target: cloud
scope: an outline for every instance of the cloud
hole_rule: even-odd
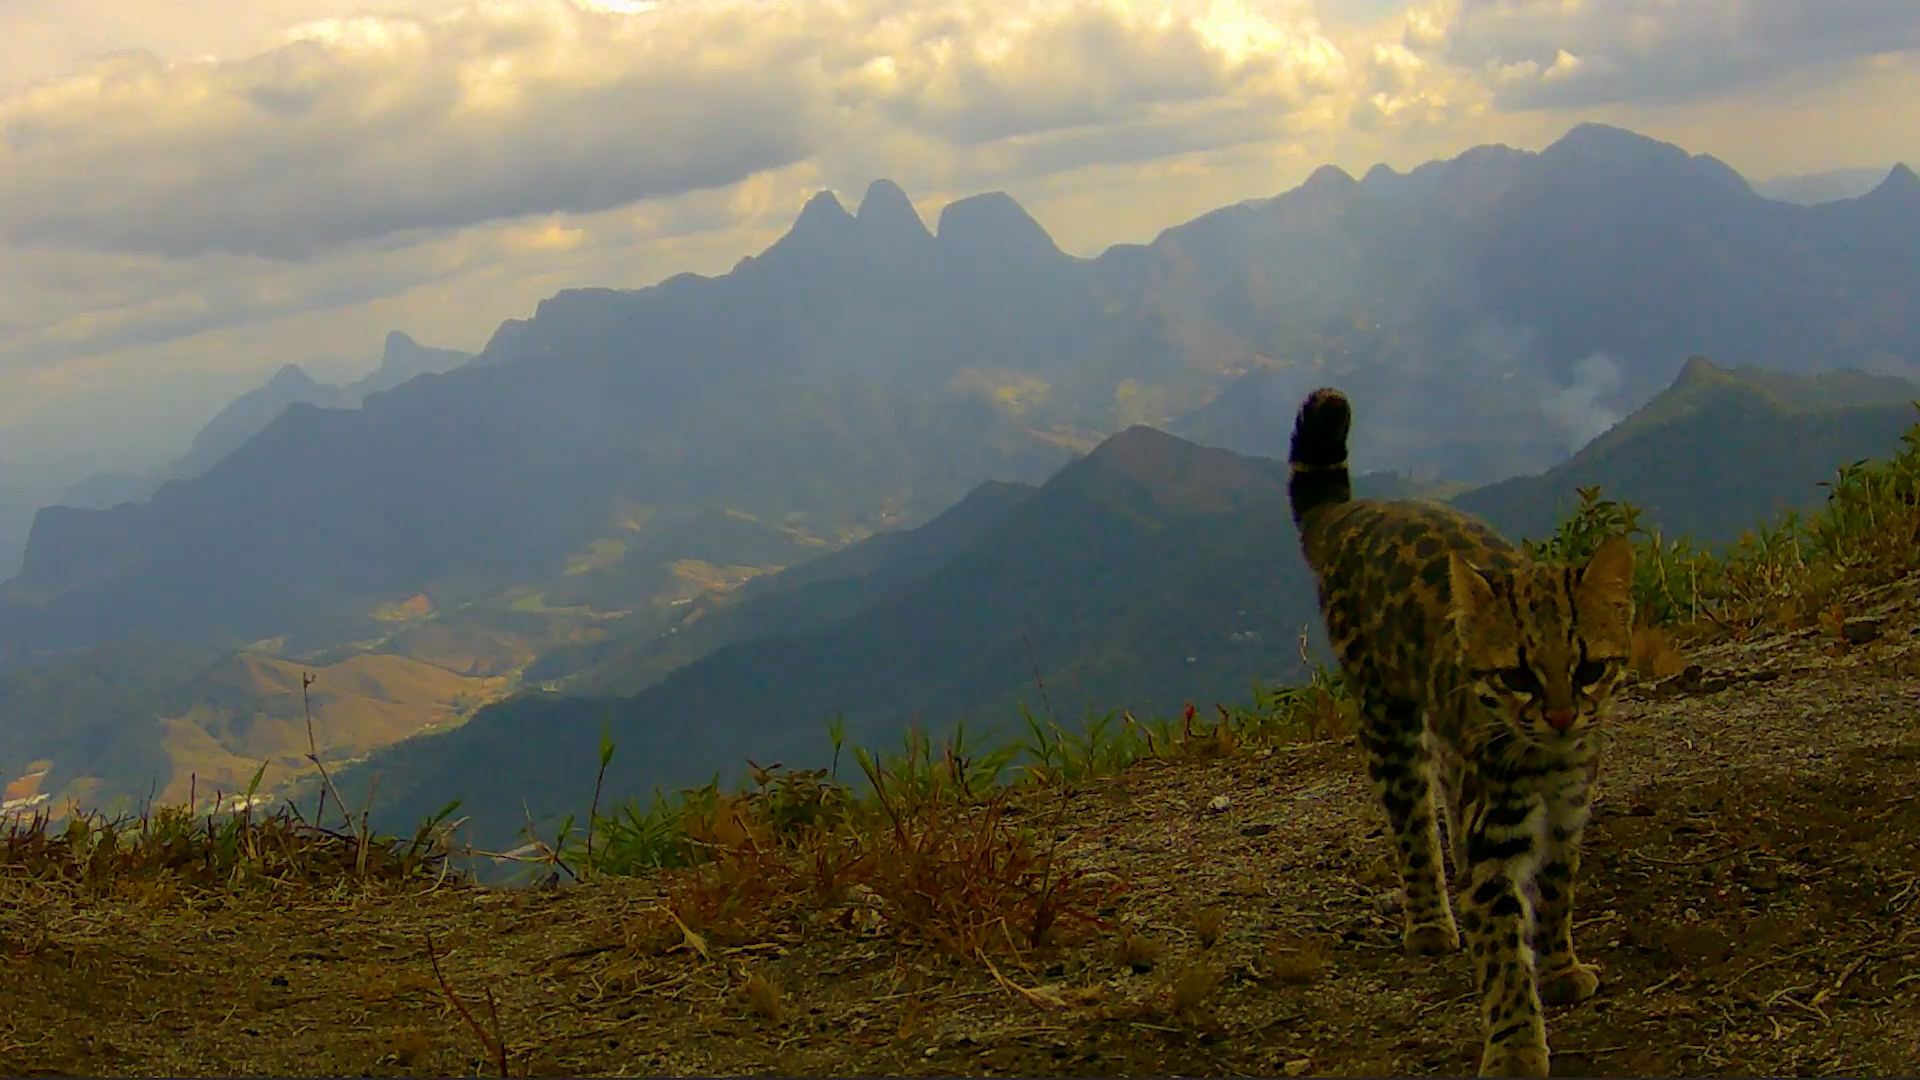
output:
[[[1319,31],[1304,0],[1131,3],[1124,0],[800,0],[664,0],[661,4],[498,0],[432,18],[367,16],[306,22],[265,52],[228,59],[170,62],[142,52],[95,57],[0,100],[0,240],[16,246],[74,247],[184,257],[215,253],[294,259],[413,229],[448,229],[542,213],[590,214],[642,200],[725,186],[831,152],[844,133],[886,127],[955,152],[1031,141],[1001,154],[1011,168],[1059,169],[1113,157],[1123,129],[1185,142],[1246,139],[1251,114],[1268,122],[1341,85],[1345,58]]]
[[[1565,434],[1568,452],[1575,452],[1620,421],[1623,413],[1610,404],[1624,384],[1619,364],[1607,353],[1594,353],[1573,364],[1572,380],[1568,385],[1546,396],[1541,403],[1543,414]]]
[[[1441,0],[1409,11],[1402,39],[1406,48],[1477,74],[1501,109],[1568,109],[1616,103],[1667,103],[1721,93],[1836,63],[1920,50],[1920,5],[1906,0]]]
[[[237,60],[170,64],[144,54],[96,58],[64,78],[42,82],[0,104],[0,233],[14,244],[66,245],[179,256],[216,252],[292,257],[406,229],[448,228],[542,212],[592,212],[639,199],[722,185],[805,156],[822,117],[807,65],[780,56],[775,36],[747,32],[752,19],[744,10],[708,10],[699,27],[589,12],[560,2],[474,8],[436,20],[358,18],[307,24],[277,49]]]

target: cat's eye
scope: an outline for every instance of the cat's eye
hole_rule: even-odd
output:
[[[1576,686],[1584,688],[1596,683],[1606,674],[1606,666],[1603,662],[1583,659],[1576,667],[1573,673],[1573,680]]]
[[[1535,695],[1540,694],[1543,689],[1537,677],[1529,667],[1517,667],[1500,671],[1497,676],[1501,683],[1509,690],[1516,693]]]

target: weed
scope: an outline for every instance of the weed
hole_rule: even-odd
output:
[[[1299,984],[1309,984],[1317,981],[1325,974],[1330,962],[1325,950],[1315,943],[1304,939],[1292,937],[1277,937],[1269,942],[1262,955],[1259,976],[1265,980]]]
[[[1200,909],[1194,916],[1194,929],[1202,948],[1211,949],[1218,941],[1223,933],[1226,920],[1226,909],[1220,906],[1214,905]]]
[[[782,995],[778,985],[758,971],[749,974],[743,986],[742,992],[752,1012],[776,1025],[784,1024],[785,1010]]]
[[[1220,973],[1213,967],[1203,961],[1196,960],[1188,963],[1177,972],[1170,983],[1171,1012],[1175,1015],[1193,1015],[1220,985]]]
[[[1146,934],[1135,931],[1129,931],[1122,934],[1119,944],[1119,959],[1136,974],[1143,974],[1152,970],[1164,954],[1164,947],[1162,943]]]

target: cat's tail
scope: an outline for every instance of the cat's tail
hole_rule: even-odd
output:
[[[1292,435],[1289,455],[1290,475],[1288,488],[1293,518],[1298,526],[1315,509],[1348,501],[1351,497],[1351,483],[1347,459],[1347,444],[1351,418],[1349,400],[1337,389],[1323,388],[1312,392],[1299,407]]]

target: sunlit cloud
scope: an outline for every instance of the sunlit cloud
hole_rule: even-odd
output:
[[[851,198],[878,175],[899,179],[932,222],[944,200],[996,187],[1014,191],[1069,250],[1091,252],[1229,201],[1281,191],[1327,160],[1358,171],[1377,159],[1403,166],[1489,140],[1536,147],[1579,119],[1612,120],[1785,172],[1920,156],[1920,75],[1920,7],[1907,0],[1190,0],[265,0],[241,8],[181,0],[164,21],[134,19],[110,0],[25,0],[0,10],[0,64],[41,77],[0,84],[0,374],[20,401],[182,367],[273,366],[314,354],[365,355],[393,325],[437,343],[477,349],[502,318],[524,316],[543,295],[578,284],[632,287],[687,269],[717,273],[775,238],[815,189],[832,186]],[[61,70],[32,66],[62,46],[78,51]]]

